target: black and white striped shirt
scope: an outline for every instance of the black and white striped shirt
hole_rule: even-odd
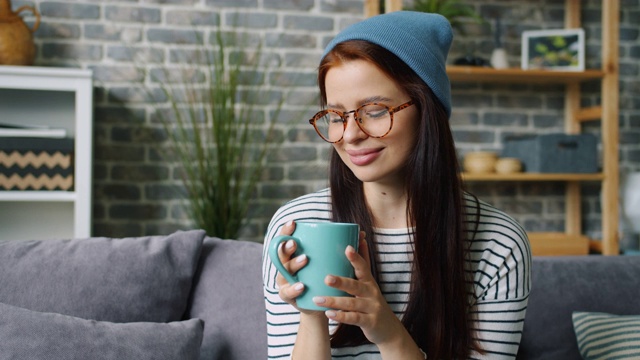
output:
[[[530,275],[531,255],[526,233],[519,224],[506,214],[480,201],[480,217],[476,218],[477,206],[476,199],[468,195],[465,199],[466,220],[470,226],[479,220],[478,228],[471,240],[470,259],[467,264],[467,270],[473,273],[473,294],[470,294],[474,307],[476,321],[473,327],[486,354],[473,354],[471,358],[502,359],[514,359],[520,342],[530,287]],[[374,246],[379,262],[381,291],[394,312],[401,318],[407,301],[411,274],[412,251],[410,229],[374,229]],[[275,279],[277,272],[265,250],[263,254],[263,271],[264,291],[267,313],[268,359],[289,359],[295,342],[299,321],[299,314],[296,309],[280,299]],[[293,200],[281,207],[274,215],[269,225],[264,244],[265,249],[287,221],[330,221],[330,190],[325,189]],[[380,355],[375,345],[332,349],[333,359],[355,359],[359,360],[380,359]],[[330,332],[335,329],[336,323],[330,322]]]

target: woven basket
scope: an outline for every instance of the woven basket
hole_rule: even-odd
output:
[[[74,139],[24,138],[0,138],[0,191],[15,190],[51,191],[56,190],[69,191],[73,190],[74,158]]]

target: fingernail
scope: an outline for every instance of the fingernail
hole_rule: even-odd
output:
[[[323,297],[317,296],[312,298],[313,302],[317,304],[324,304],[326,301],[327,300]]]
[[[336,279],[335,277],[331,275],[327,275],[326,280],[326,281],[328,284],[332,284],[336,283]]]
[[[347,251],[350,252],[355,252],[355,248],[350,245],[347,246]]]
[[[301,283],[297,283],[294,286],[294,288],[296,291],[300,291],[304,289],[304,285]]]
[[[335,318],[337,314],[336,313],[336,312],[331,310],[327,310],[326,312],[325,310],[325,315],[329,318]]]
[[[296,258],[296,263],[301,263],[306,260],[306,255],[304,254],[301,255]]]
[[[286,225],[287,226],[293,226],[294,222],[295,221],[291,220],[287,222]]]
[[[292,240],[288,240],[290,241],[287,241],[285,246],[286,246],[287,249],[290,249],[294,247],[294,243],[296,243]]]

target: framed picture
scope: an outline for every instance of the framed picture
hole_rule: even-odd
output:
[[[546,30],[524,31],[522,35],[522,69],[541,69],[571,71],[583,71],[585,68],[585,54],[584,29],[562,29],[560,30]]]

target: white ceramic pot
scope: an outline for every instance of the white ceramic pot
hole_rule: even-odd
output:
[[[492,53],[490,61],[491,65],[496,69],[504,69],[509,67],[507,55],[505,49],[501,48],[495,48]]]

